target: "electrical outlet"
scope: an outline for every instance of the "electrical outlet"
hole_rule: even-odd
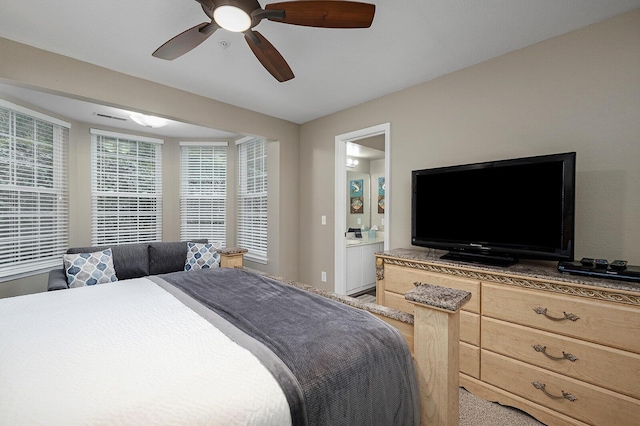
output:
[[[325,271],[321,271],[321,280],[322,282],[326,282],[327,280],[326,273]]]
[[[360,218],[357,219],[357,224],[361,225],[360,224],[362,223],[362,219]]]
[[[326,225],[326,217],[327,216],[323,215],[321,217],[321,223],[322,225]]]

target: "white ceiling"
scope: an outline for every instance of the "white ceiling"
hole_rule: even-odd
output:
[[[348,142],[346,146],[346,155],[353,158],[369,160],[369,161],[381,159],[385,157],[385,151],[380,150],[356,143]]]
[[[371,28],[352,30],[324,29],[288,25],[264,20],[257,28],[284,56],[296,76],[293,80],[279,84],[256,60],[240,34],[219,30],[200,46],[174,61],[165,61],[152,57],[151,53],[168,39],[197,24],[208,20],[195,0],[55,0],[4,1],[0,17],[0,36],[127,74],[153,81],[297,123],[303,123],[385,95],[639,7],[639,0],[375,0],[376,14]],[[231,45],[224,50],[218,43],[226,41]]]
[[[191,139],[196,140],[208,139],[213,141],[233,139],[239,135],[223,131],[189,124],[172,120],[167,120],[168,124],[164,127],[154,129],[141,126],[130,119],[130,115],[135,112],[113,107],[88,102],[0,83],[0,98],[10,101],[19,102],[21,106],[33,106],[45,111],[58,114],[62,119],[69,119],[97,126],[106,126],[138,133],[142,132],[148,134],[164,138],[178,138],[184,141]]]

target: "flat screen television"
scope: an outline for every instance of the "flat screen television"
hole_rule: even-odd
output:
[[[574,245],[575,170],[576,158],[575,152],[418,170],[412,171],[412,199],[411,236],[413,245],[450,251],[443,258],[478,263],[484,263],[505,266],[515,263],[520,259],[536,259],[566,261],[573,261]]]

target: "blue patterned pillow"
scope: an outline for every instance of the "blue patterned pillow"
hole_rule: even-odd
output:
[[[101,251],[90,253],[66,254],[63,256],[63,260],[69,288],[86,286],[113,282],[118,280],[116,276],[113,262],[112,251],[110,248]]]
[[[219,267],[220,260],[220,256],[217,251],[218,247],[212,243],[199,243],[187,242],[187,253],[185,265],[185,271],[213,268]]]

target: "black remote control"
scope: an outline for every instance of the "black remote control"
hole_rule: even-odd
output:
[[[591,258],[583,257],[580,261],[581,264],[585,266],[593,266],[595,259]]]
[[[623,260],[614,260],[609,266],[612,268],[610,269],[618,270],[618,271],[626,269],[627,263],[627,261]]]
[[[595,267],[598,269],[606,269],[608,266],[608,261],[605,259],[596,259],[595,262]]]

